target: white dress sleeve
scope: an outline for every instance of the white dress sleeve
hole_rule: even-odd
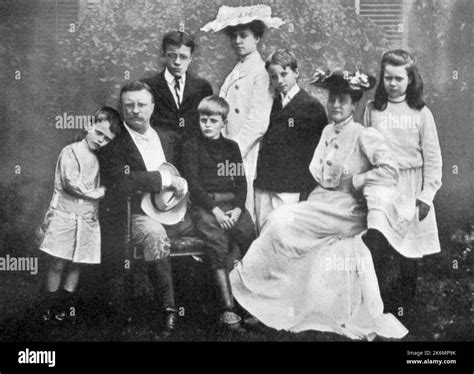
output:
[[[366,105],[363,118],[363,125],[366,127],[372,127],[371,120],[371,113],[373,106],[373,100],[369,100]]]
[[[421,116],[422,120],[420,132],[420,138],[423,161],[423,186],[417,197],[420,200],[431,206],[436,193],[442,185],[441,179],[442,177],[442,157],[435,122],[431,111],[425,106],[421,111]]]
[[[102,187],[88,186],[83,181],[80,174],[80,165],[71,147],[66,147],[61,153],[59,157],[58,164],[60,175],[61,184],[66,191],[80,198],[95,200],[103,198],[105,194],[105,189]]]

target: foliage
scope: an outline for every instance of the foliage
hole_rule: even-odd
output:
[[[450,91],[450,95],[465,95],[467,90],[472,86],[471,61],[474,56],[470,45],[473,31],[472,27],[471,16],[474,11],[474,4],[468,0],[461,0],[454,2],[447,0],[417,0],[411,10],[409,22],[410,26],[409,41],[410,49],[414,51],[424,80],[426,84],[426,91],[429,100],[447,100],[454,99],[445,95],[446,91]]]
[[[174,1],[164,2],[128,2],[124,5],[115,3],[104,5],[89,12],[78,29],[60,44],[59,68],[70,70],[77,78],[82,77],[78,91],[92,90],[114,95],[129,73],[131,79],[137,79],[161,69],[160,54],[161,39],[165,32],[184,26],[185,30],[195,35],[198,47],[192,69],[211,83],[216,91],[237,60],[229,42],[222,33],[208,34],[198,31],[205,23],[215,18],[218,8],[217,3],[201,0],[186,4]],[[308,1],[291,2],[287,1],[266,1],[272,5],[273,14],[284,19],[286,23],[281,30],[270,30],[262,42],[261,50],[264,57],[277,48],[284,47],[292,49],[300,60],[302,85],[306,86],[307,79],[317,67],[342,67],[353,68],[357,65],[368,71],[375,72],[381,49],[385,46],[380,31],[367,20],[357,16],[354,11],[333,3]],[[84,82],[85,75],[90,78]]]

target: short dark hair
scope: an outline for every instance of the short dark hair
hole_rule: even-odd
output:
[[[384,80],[385,68],[387,65],[400,66],[405,66],[408,77],[411,81],[407,86],[406,95],[406,100],[409,107],[413,109],[421,110],[425,105],[423,98],[423,81],[418,71],[415,60],[411,54],[404,50],[399,49],[395,50],[391,50],[383,54],[381,64],[380,75],[378,85],[375,92],[374,101],[374,108],[382,112],[387,107],[388,96],[384,86]]]
[[[265,32],[266,28],[265,24],[261,21],[259,20],[255,20],[253,21],[245,24],[241,24],[233,26],[229,26],[224,29],[224,32],[230,37],[236,32],[241,31],[248,28],[256,37],[261,38],[262,38]]]
[[[110,124],[110,128],[109,126],[111,132],[116,135],[120,134],[122,128],[121,124],[122,122],[121,117],[118,111],[111,107],[103,106],[96,110],[94,114],[94,123],[102,122],[103,121],[108,121]]]
[[[144,82],[140,81],[132,81],[125,84],[121,87],[119,98],[119,103],[121,103],[122,95],[126,92],[132,92],[145,90],[149,92],[152,98],[152,102],[154,102],[154,98],[152,90],[149,85]]]
[[[286,49],[278,49],[269,55],[265,63],[265,67],[267,70],[269,66],[273,64],[276,65],[280,65],[284,69],[289,66],[295,72],[298,67],[298,63],[296,57],[293,52]]]
[[[193,37],[189,33],[182,31],[170,31],[164,35],[162,42],[162,53],[166,53],[168,46],[172,45],[178,47],[185,46],[190,48],[192,55],[194,52],[195,46],[195,42]]]
[[[202,99],[199,104],[197,110],[200,115],[221,115],[223,120],[226,120],[230,110],[229,105],[225,99],[216,95],[212,95]]]

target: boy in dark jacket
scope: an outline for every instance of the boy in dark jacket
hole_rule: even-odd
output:
[[[237,143],[222,136],[221,131],[226,124],[229,111],[229,106],[225,100],[217,96],[210,96],[203,99],[198,106],[199,120],[202,135],[188,140],[184,146],[182,163],[185,177],[188,182],[192,206],[191,214],[197,230],[205,240],[209,259],[222,299],[221,325],[231,330],[242,330],[240,323],[241,318],[235,311],[232,293],[228,275],[227,266],[230,247],[230,242],[237,244],[243,256],[255,238],[255,228],[249,212],[245,209],[245,201],[247,193],[246,179],[241,154]]]
[[[313,183],[313,179],[309,171],[309,165],[323,129],[329,123],[324,109],[319,101],[312,97],[298,86],[297,81],[299,74],[297,61],[293,53],[283,49],[279,49],[270,55],[266,62],[266,68],[270,76],[270,81],[277,94],[272,107],[269,127],[262,140],[257,163],[257,174],[254,182],[256,206],[257,229],[261,231],[271,211],[281,205],[301,201],[301,193],[310,190]]]

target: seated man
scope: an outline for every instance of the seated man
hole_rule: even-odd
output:
[[[164,162],[174,163],[172,159],[168,159],[168,155],[172,153],[166,144],[162,144],[157,133],[150,125],[150,119],[155,105],[150,87],[145,83],[137,81],[125,84],[120,91],[120,108],[124,122],[124,130],[100,154],[101,177],[109,190],[107,197],[107,213],[110,224],[121,229],[120,233],[126,232],[123,224],[126,213],[124,209],[127,196],[132,195],[131,206],[132,217],[131,222],[132,229],[131,238],[132,244],[143,247],[146,261],[148,274],[157,297],[163,301],[166,319],[163,335],[168,336],[176,327],[178,316],[175,304],[172,275],[169,259],[170,249],[169,236],[191,235],[193,228],[192,223],[187,213],[184,220],[174,225],[164,225],[146,215],[141,208],[141,200],[144,193],[158,193],[165,188],[173,188],[178,198],[187,192],[187,184],[184,179],[165,171],[157,171]],[[115,237],[121,237],[115,230]]]

